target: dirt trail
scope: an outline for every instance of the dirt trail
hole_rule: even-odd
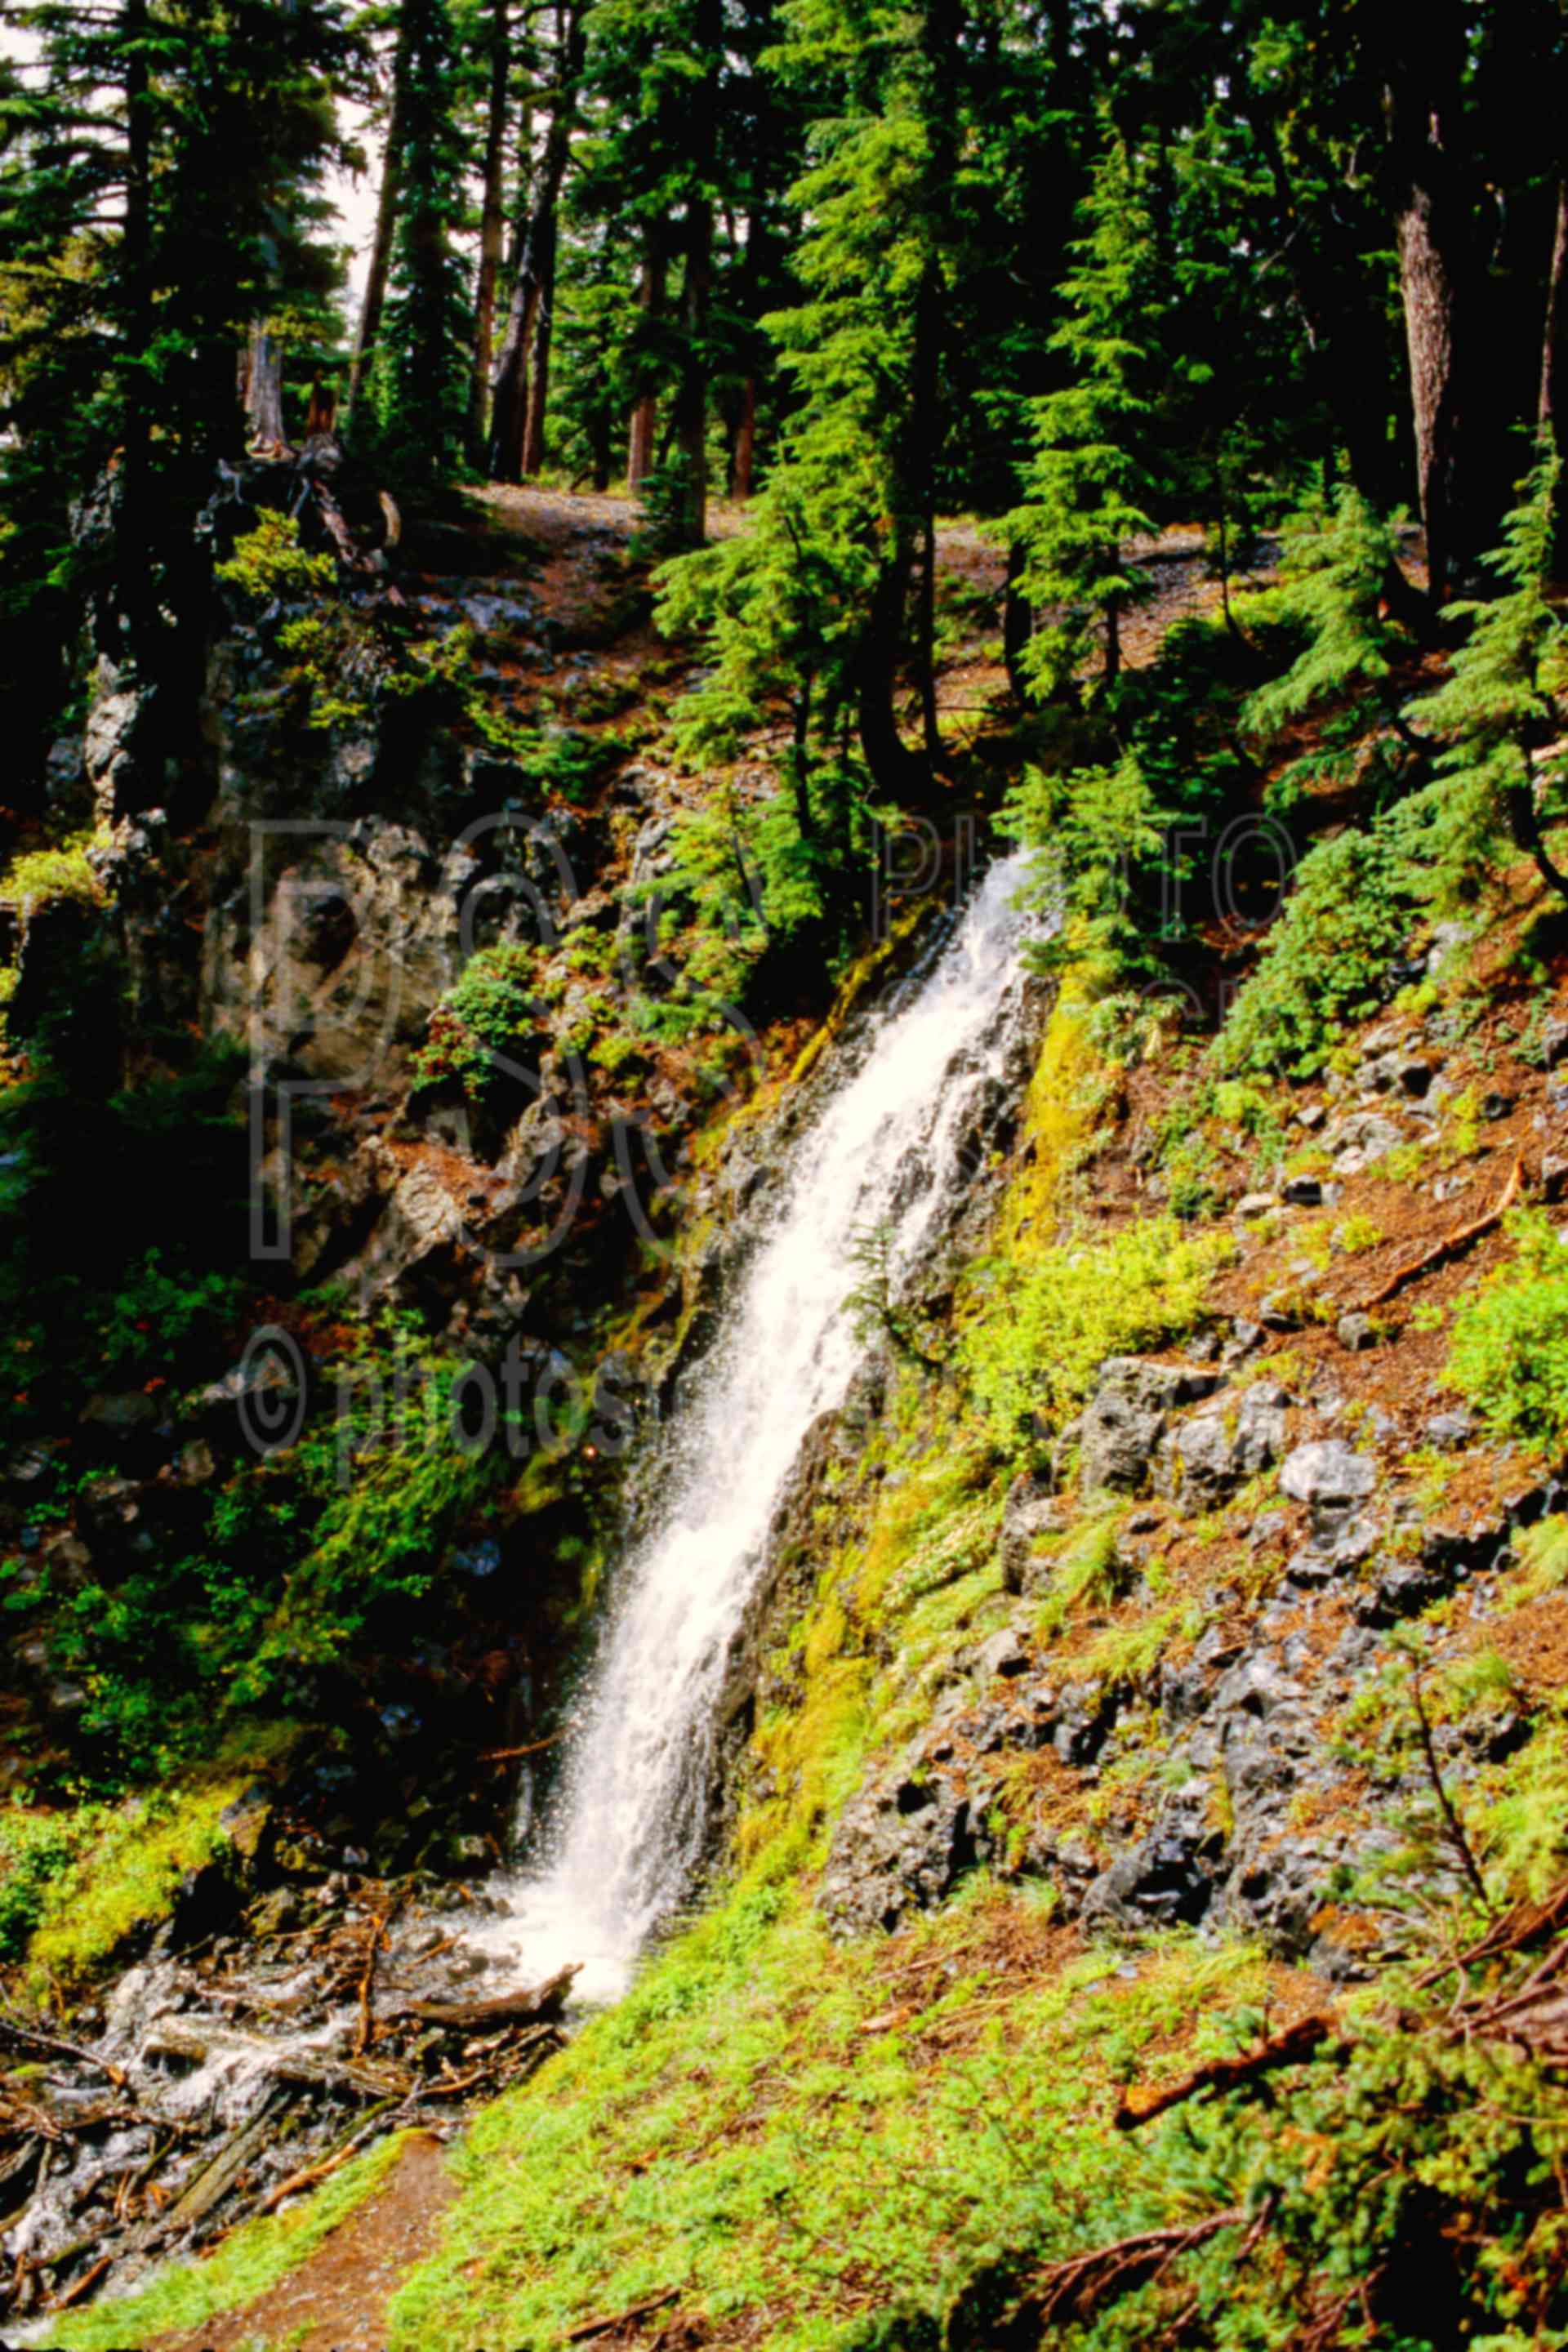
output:
[[[239,2352],[247,2346],[290,2347],[290,2352],[381,2352],[386,2341],[387,2306],[406,2273],[432,2249],[441,2214],[457,2193],[440,2142],[423,2134],[410,2137],[388,2179],[369,2201],[356,2208],[302,2265],[257,2301],[209,2321],[195,2331],[160,2339],[150,2352]]]

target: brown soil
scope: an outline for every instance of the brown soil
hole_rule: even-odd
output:
[[[458,2193],[438,2140],[424,2134],[411,2137],[385,2183],[368,2202],[356,2208],[301,2266],[255,2303],[211,2320],[192,2333],[160,2340],[153,2352],[237,2352],[245,2346],[289,2347],[292,2352],[381,2352],[386,2341],[386,2308],[400,2282],[431,2251],[440,2213]]]

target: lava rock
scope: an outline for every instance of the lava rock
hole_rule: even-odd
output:
[[[1036,1559],[1035,1547],[1040,1537],[1058,1524],[1058,1513],[1050,1483],[1037,1473],[1023,1472],[1012,1482],[1004,1507],[1000,1533],[1000,1555],[1005,1591],[1019,1595],[1039,1581],[1040,1562]]]
[[[832,1931],[841,1936],[897,1927],[910,1914],[940,1902],[965,1872],[990,1856],[992,1844],[984,1826],[984,1809],[918,1758],[877,1780],[847,1806],[834,1834],[818,1902]]]
[[[1173,1409],[1211,1393],[1221,1383],[1222,1374],[1205,1368],[1171,1366],[1136,1358],[1111,1358],[1101,1367],[1099,1388],[1079,1423],[1081,1486],[1085,1494],[1106,1490],[1136,1492],[1147,1483],[1155,1454]]]
[[[1279,1387],[1261,1384],[1246,1390],[1236,1405],[1210,1405],[1177,1424],[1161,1443],[1156,1475],[1159,1490],[1201,1509],[1211,1507],[1280,1456],[1286,1444],[1289,1396]]]

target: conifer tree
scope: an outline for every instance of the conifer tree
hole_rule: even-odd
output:
[[[1550,805],[1563,781],[1563,695],[1568,689],[1568,630],[1549,598],[1561,459],[1543,436],[1533,468],[1518,486],[1518,502],[1505,522],[1502,542],[1484,562],[1502,588],[1493,600],[1464,599],[1446,608],[1445,620],[1470,623],[1447,682],[1408,706],[1408,720],[1445,742],[1437,761],[1440,780],[1403,816],[1407,835],[1426,824],[1425,855],[1449,885],[1473,877],[1476,867],[1502,835],[1529,854],[1552,889],[1568,899],[1568,875],[1555,859],[1547,835],[1568,811]]]
[[[1051,696],[1069,688],[1100,636],[1105,684],[1113,686],[1121,667],[1121,616],[1145,591],[1146,578],[1128,553],[1127,541],[1154,530],[1150,435],[1151,396],[1161,303],[1152,224],[1136,159],[1119,132],[1110,132],[1082,209],[1087,233],[1075,248],[1075,263],[1061,289],[1067,314],[1051,341],[1066,379],[1037,404],[1033,420],[1035,446],[1023,472],[1024,501],[1008,519],[1008,529],[1021,552],[1018,586],[1039,617],[1021,663],[1035,689]]]
[[[0,235],[6,293],[0,342],[5,439],[0,459],[0,617],[27,633],[28,658],[4,667],[30,684],[49,673],[43,648],[61,642],[81,595],[92,595],[104,650],[134,657],[152,670],[189,652],[186,584],[200,568],[191,521],[210,490],[214,455],[238,445],[244,420],[235,394],[237,357],[256,324],[286,310],[320,316],[335,268],[323,239],[323,166],[340,149],[333,97],[353,81],[354,53],[339,1],[120,0],[113,5],[52,4],[5,9],[0,21],[28,35],[34,56],[8,94],[0,173]],[[72,539],[69,509],[94,485],[107,526]]]
[[[375,372],[381,460],[405,482],[432,483],[446,479],[461,465],[465,445],[472,327],[467,269],[453,237],[463,211],[465,159],[456,112],[453,29],[447,0],[402,0],[400,39],[405,46],[395,181],[405,194],[394,246],[384,347]]]

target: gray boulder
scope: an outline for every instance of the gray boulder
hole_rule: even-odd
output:
[[[1014,1594],[1022,1593],[1039,1581],[1040,1564],[1034,1549],[1040,1538],[1058,1525],[1058,1508],[1048,1480],[1026,1471],[1014,1480],[1005,1502],[1000,1534],[1000,1556],[1005,1591]]]
[[[1173,1411],[1212,1393],[1221,1383],[1222,1374],[1204,1367],[1163,1364],[1138,1358],[1111,1358],[1101,1367],[1099,1387],[1079,1422],[1081,1489],[1087,1494],[1103,1490],[1137,1492],[1147,1485],[1154,1458]]]
[[[1289,1399],[1285,1390],[1262,1383],[1247,1390],[1237,1402],[1212,1402],[1172,1428],[1161,1441],[1155,1475],[1158,1491],[1202,1509],[1225,1498],[1281,1455],[1286,1443]]]
[[[1313,1507],[1343,1507],[1367,1498],[1377,1487],[1376,1464],[1341,1440],[1314,1440],[1297,1447],[1285,1461],[1280,1476],[1281,1488],[1291,1498]]]

